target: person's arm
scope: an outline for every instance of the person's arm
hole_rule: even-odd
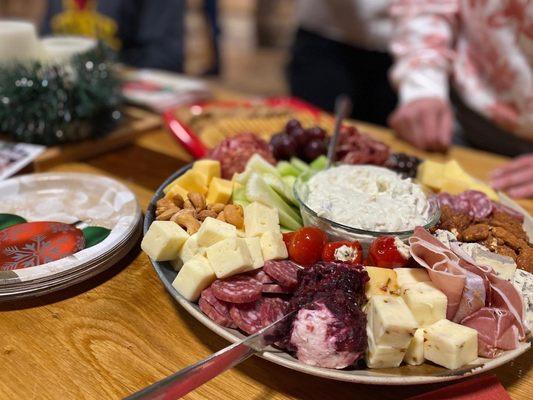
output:
[[[391,50],[395,58],[395,63],[391,73],[391,80],[399,91],[399,106],[390,119],[390,123],[398,135],[417,147],[430,150],[444,150],[451,144],[453,121],[448,95],[448,83],[453,55],[454,27],[458,11],[458,0],[392,0],[391,13],[395,27],[391,46]]]
[[[491,172],[491,181],[492,185],[495,189],[507,191],[511,197],[520,198],[533,198],[533,154],[527,154],[514,159],[503,166]]]

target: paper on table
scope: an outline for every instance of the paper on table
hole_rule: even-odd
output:
[[[23,168],[40,155],[46,148],[45,146],[21,143],[15,143],[3,141],[0,140],[0,181],[14,174]]]

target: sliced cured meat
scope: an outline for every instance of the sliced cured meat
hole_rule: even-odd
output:
[[[249,275],[263,284],[265,284],[274,283],[273,279],[261,269],[261,270],[256,271],[252,271]]]
[[[230,328],[237,328],[230,315],[230,306],[226,303],[222,302],[215,298],[210,288],[208,288],[203,291],[199,300],[199,307],[201,311],[205,314],[212,320],[219,325]]]
[[[483,193],[478,191],[473,190],[469,190],[462,193],[459,197],[467,199],[470,204],[470,207],[473,217],[479,220],[488,217],[492,213],[493,209],[492,201]]]
[[[283,317],[287,313],[289,305],[287,301],[277,298],[266,298],[261,302],[260,309],[260,315],[263,327],[269,325]]]
[[[281,285],[288,288],[293,288],[297,286],[298,280],[297,274],[298,274],[299,267],[291,261],[287,260],[278,261],[270,260],[265,262],[263,269],[268,275]]]
[[[468,198],[466,197],[457,196],[453,198],[453,207],[455,211],[467,214],[471,216],[472,216],[472,210],[470,202]]]
[[[222,280],[217,280],[211,284],[211,288],[215,297],[220,300],[232,303],[237,303],[237,304],[253,302],[261,298],[262,288],[262,284],[257,280],[247,275],[238,275]]]
[[[519,220],[522,223],[524,219],[524,215],[518,211],[505,205],[501,203],[496,202],[492,201],[493,208],[494,210],[498,210],[502,212],[504,212],[510,216],[515,218]]]
[[[294,288],[293,289],[285,287],[275,283],[268,283],[262,285],[262,292],[264,293],[285,294],[289,294],[293,292]]]
[[[231,317],[239,329],[249,334],[254,334],[263,327],[260,310],[262,300],[249,303],[237,304],[232,305],[230,312]]]
[[[444,192],[437,194],[437,199],[441,207],[446,206],[448,206],[454,209],[454,197],[448,193]]]

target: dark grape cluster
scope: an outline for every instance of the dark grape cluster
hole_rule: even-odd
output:
[[[287,160],[294,156],[298,157],[307,162],[310,162],[320,156],[326,154],[327,150],[327,144],[326,131],[318,126],[304,129],[299,121],[295,119],[291,119],[287,123],[283,132],[278,133],[272,136],[270,143],[275,157],[279,160]]]
[[[389,157],[385,164],[386,167],[399,173],[406,177],[414,178],[416,176],[418,167],[422,160],[415,156],[410,155],[403,153],[392,153]]]

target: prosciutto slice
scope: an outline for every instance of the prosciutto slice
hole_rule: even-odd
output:
[[[526,332],[524,320],[525,316],[525,308],[521,294],[511,283],[496,276],[490,267],[477,265],[473,259],[457,245],[452,243],[450,249],[443,244],[423,228],[418,227],[409,241],[411,254],[416,261],[427,270],[432,281],[448,297],[447,319],[472,327],[478,331],[479,355],[486,357],[495,357],[502,351],[516,348],[520,340],[524,339]]]

